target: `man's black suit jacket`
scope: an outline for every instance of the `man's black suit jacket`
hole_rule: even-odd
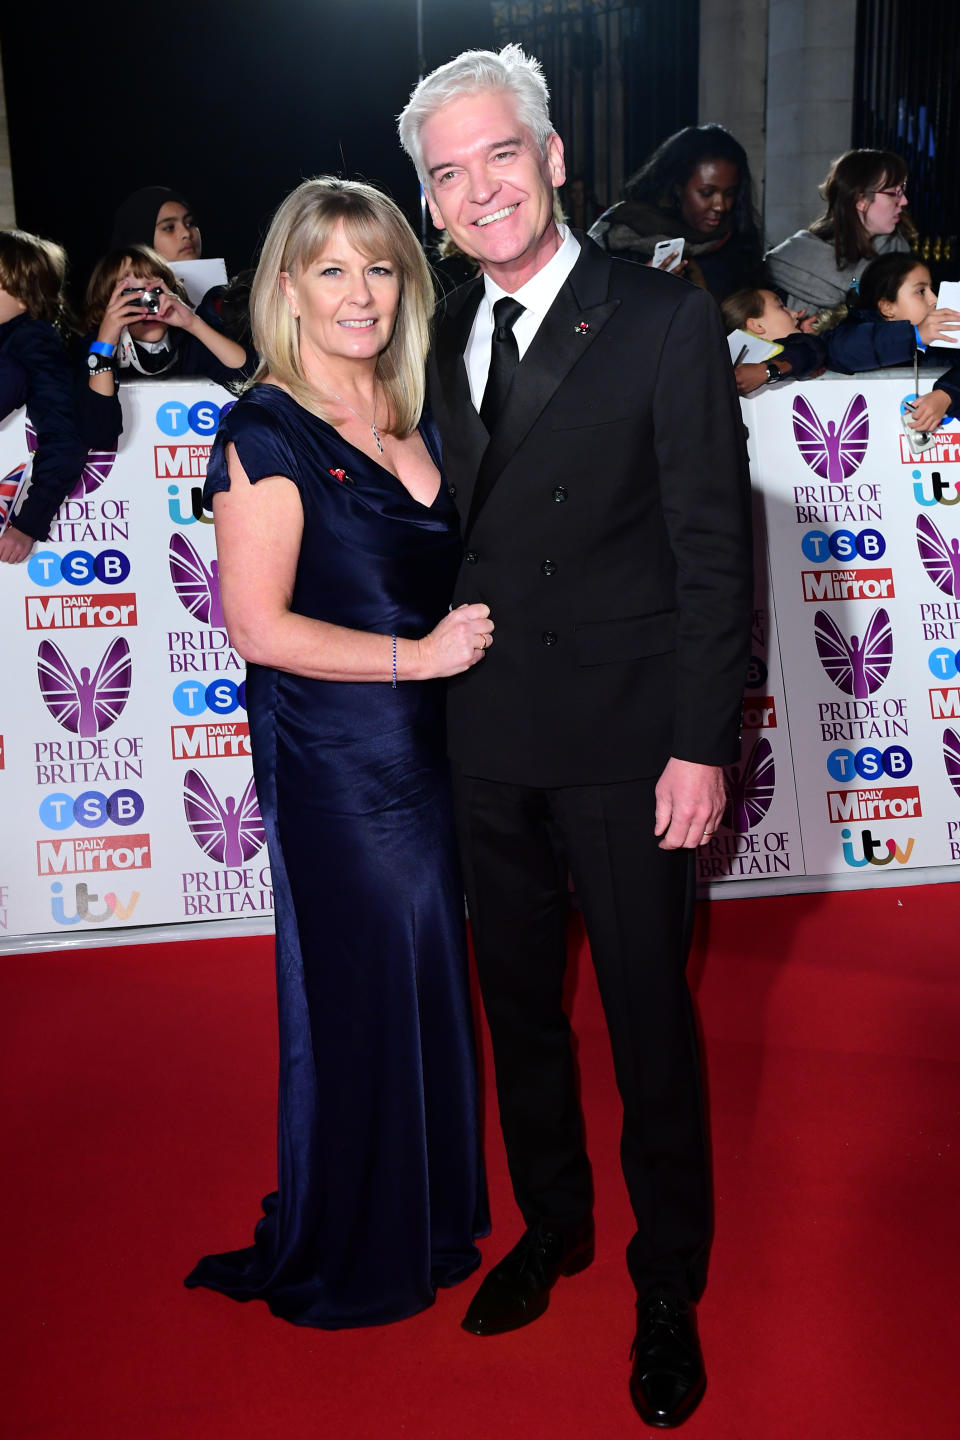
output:
[[[466,773],[510,783],[547,787],[620,781],[658,774],[669,756],[714,765],[737,760],[742,691],[749,649],[752,596],[748,471],[739,405],[718,309],[708,294],[671,275],[611,257],[579,232],[581,254],[523,358],[495,433],[489,437],[471,401],[463,355],[483,289],[482,277],[446,297],[430,364],[430,400],[443,439],[444,471],[461,517],[466,552],[453,603],[484,601],[495,620],[495,642],[485,660],[449,684],[448,751]]]

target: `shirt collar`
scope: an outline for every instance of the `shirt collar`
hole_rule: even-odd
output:
[[[580,255],[580,245],[567,226],[560,224],[557,228],[562,237],[562,243],[544,266],[528,281],[512,294],[504,290],[488,275],[484,275],[485,297],[492,324],[492,309],[497,300],[510,296],[540,320],[546,314]]]

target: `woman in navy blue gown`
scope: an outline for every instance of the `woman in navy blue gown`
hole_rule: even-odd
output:
[[[263,360],[254,384],[222,422],[207,472],[216,525],[222,605],[232,643],[248,662],[247,697],[257,791],[267,832],[275,896],[280,1044],[278,1189],[265,1200],[252,1247],[203,1258],[187,1280],[242,1300],[258,1298],[293,1323],[329,1328],[381,1324],[410,1315],[432,1303],[437,1287],[458,1283],[480,1263],[474,1238],[488,1230],[465,953],[464,918],[442,736],[443,679],[481,661],[494,630],[485,605],[448,609],[460,552],[455,510],[441,478],[437,432],[421,413],[432,284],[416,238],[393,203],[367,185],[324,178],[303,183],[280,207],[267,238],[250,300],[255,339]]]

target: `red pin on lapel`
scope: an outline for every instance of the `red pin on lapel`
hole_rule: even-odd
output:
[[[587,334],[590,328],[587,322],[581,320],[575,327],[575,333],[583,336]]]

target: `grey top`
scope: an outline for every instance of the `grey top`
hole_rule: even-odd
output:
[[[786,295],[786,304],[793,309],[805,307],[819,310],[834,306],[843,301],[851,284],[860,277],[869,262],[869,256],[843,268],[837,267],[832,240],[821,239],[808,230],[800,230],[767,253],[765,258],[768,271],[775,286]],[[903,236],[895,232],[874,237],[873,244],[876,255],[909,250],[910,246]]]

